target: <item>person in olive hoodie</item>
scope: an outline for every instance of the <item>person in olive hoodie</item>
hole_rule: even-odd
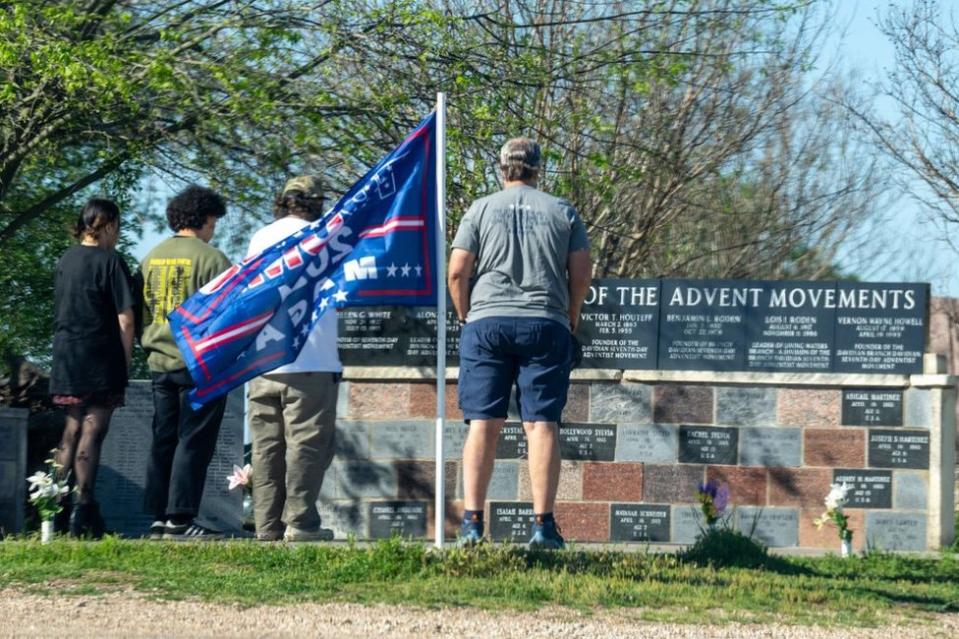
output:
[[[143,325],[141,341],[151,373],[154,405],[153,438],[147,470],[144,510],[155,518],[149,530],[151,539],[214,539],[222,537],[221,533],[197,522],[208,466],[212,458],[225,408],[226,397],[211,401],[198,410],[192,409],[187,395],[194,387],[194,382],[175,343],[167,316],[195,292],[231,266],[230,260],[219,250],[209,245],[218,219],[226,214],[224,199],[211,189],[191,184],[168,203],[166,214],[173,236],[162,241],[147,254],[140,264],[143,293]]]

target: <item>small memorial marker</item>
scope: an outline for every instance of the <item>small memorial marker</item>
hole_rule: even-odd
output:
[[[798,544],[798,533],[799,515],[797,509],[781,508],[741,507],[736,509],[735,514],[736,528],[744,534],[752,536],[770,547],[781,547],[794,546]]]
[[[801,465],[802,434],[799,428],[756,428],[740,428],[740,439],[739,464],[744,465],[779,467],[797,467]]]
[[[672,526],[672,535],[671,540],[674,543],[687,544],[693,544],[706,526],[705,519],[701,511],[700,506],[686,505],[673,505],[671,514],[673,519]]]
[[[921,551],[926,549],[926,515],[889,512],[866,512],[866,542],[868,546],[880,550]]]
[[[506,422],[501,430],[497,443],[496,453],[495,457],[498,459],[526,459],[528,452],[525,432],[521,424],[514,422]]]
[[[930,457],[930,435],[928,431],[912,431],[869,429],[868,450],[868,466],[883,468],[895,468],[928,469]]]
[[[670,505],[642,504],[613,504],[611,508],[610,541],[637,541],[670,542]]]
[[[891,427],[903,425],[903,392],[899,390],[876,390],[864,389],[862,390],[844,390],[842,398],[842,424],[853,426],[884,426]]]
[[[841,484],[845,483],[850,484],[852,488],[847,497],[847,508],[888,509],[892,507],[892,472],[887,470],[859,469],[833,469],[833,483]]]
[[[563,460],[613,461],[615,457],[617,430],[616,425],[565,423],[560,426],[559,433],[561,456]]]
[[[532,502],[490,502],[489,525],[489,530],[491,538],[496,541],[507,541],[515,543],[524,543],[529,540],[531,528],[535,518]]]
[[[647,425],[619,424],[617,431],[617,444],[616,461],[638,461],[656,463],[675,463],[678,457],[678,429],[673,426],[652,424]]]
[[[679,462],[684,463],[699,463],[735,465],[737,461],[738,428],[732,428],[691,426],[681,426],[679,440]]]
[[[387,502],[369,502],[369,525],[370,539],[387,538],[394,536],[420,538],[425,537],[426,531],[427,503],[423,501],[391,501]]]

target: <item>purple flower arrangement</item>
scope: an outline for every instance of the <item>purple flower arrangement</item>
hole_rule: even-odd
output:
[[[713,480],[698,485],[696,495],[697,501],[699,502],[708,527],[714,526],[718,520],[722,517],[729,502],[729,498],[730,494],[728,485],[724,482],[720,482]]]

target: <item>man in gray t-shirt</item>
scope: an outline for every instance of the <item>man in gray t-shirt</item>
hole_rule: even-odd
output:
[[[562,549],[564,542],[557,529],[553,513],[560,468],[558,425],[566,401],[572,355],[572,338],[592,275],[588,240],[584,225],[570,203],[536,189],[541,155],[538,144],[522,137],[508,141],[501,150],[500,163],[504,181],[504,190],[474,202],[461,221],[450,258],[449,287],[459,318],[466,323],[460,341],[459,405],[471,427],[464,448],[464,513],[460,542],[471,543],[482,539],[484,505],[495,456],[496,442],[507,415],[511,389],[515,386],[519,409],[527,437],[535,519],[530,546]]]

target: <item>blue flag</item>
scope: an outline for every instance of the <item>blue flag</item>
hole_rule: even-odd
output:
[[[322,218],[258,254],[249,256],[204,286],[169,315],[171,330],[196,385],[190,397],[195,408],[223,395],[248,380],[296,359],[315,321],[329,308],[357,305],[435,305],[437,297],[435,235],[436,231],[435,114],[430,115],[393,151],[364,176]]]

